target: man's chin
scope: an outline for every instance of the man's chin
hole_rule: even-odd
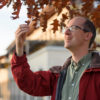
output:
[[[64,44],[64,48],[69,49],[70,47],[71,46],[65,45]]]
[[[72,51],[72,49],[71,45],[64,45],[64,48],[69,49],[67,50]]]

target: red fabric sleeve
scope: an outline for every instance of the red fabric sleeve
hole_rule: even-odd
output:
[[[48,96],[52,95],[54,87],[57,82],[59,75],[60,74],[55,73],[57,74],[55,74],[49,71],[44,71],[32,72],[30,69],[30,67],[28,63],[27,64],[27,59],[25,53],[23,56],[19,57],[14,54],[13,55],[11,62],[12,67],[11,68],[12,73],[15,81],[20,89],[29,94],[35,96]]]

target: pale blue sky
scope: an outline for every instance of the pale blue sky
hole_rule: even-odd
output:
[[[26,22],[24,21],[28,19],[26,14],[27,12],[25,8],[26,7],[22,7],[20,15],[20,18],[16,20],[12,20],[11,16],[13,15],[11,13],[13,12],[12,7],[11,5],[9,8],[5,7],[1,9],[0,10],[0,56],[4,54],[5,52],[6,54],[6,49],[11,43],[15,38],[15,32],[17,28],[20,24],[24,24]]]

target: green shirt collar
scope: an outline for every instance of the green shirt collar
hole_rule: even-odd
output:
[[[74,70],[77,70],[81,67],[85,65],[89,62],[89,59],[90,61],[92,57],[92,53],[88,53],[88,54],[84,56],[80,59],[78,63],[76,63],[72,60],[74,59],[71,59],[71,65],[73,69],[74,67]]]

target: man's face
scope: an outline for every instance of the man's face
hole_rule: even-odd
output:
[[[77,18],[73,18],[72,21],[71,19],[67,25],[68,29],[67,27],[64,35],[64,44],[65,42],[64,47],[70,50],[75,50],[73,49],[78,48],[84,44],[85,40],[84,37],[85,39],[85,32],[81,29],[83,29],[83,24],[85,21],[85,19],[81,17],[75,17]]]

